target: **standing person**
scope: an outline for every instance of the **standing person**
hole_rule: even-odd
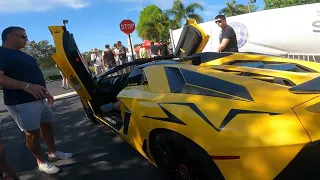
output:
[[[139,57],[142,58],[150,58],[150,53],[149,52],[143,44],[141,44],[141,47],[139,51]]]
[[[223,30],[220,32],[219,41],[220,39],[220,44],[218,47],[217,51],[220,52],[239,52],[238,50],[236,33],[235,32],[233,28],[227,24],[226,17],[223,15],[217,15],[215,18],[215,23]]]
[[[63,89],[69,89],[69,84],[67,79],[61,70],[59,69],[60,74],[62,78],[62,85],[61,85]],[[60,68],[56,65],[58,64],[54,65],[58,68]]]
[[[169,38],[168,47],[168,51],[169,55],[173,55],[173,44],[172,44],[170,39]]]
[[[126,48],[126,52],[127,50],[126,54],[128,62],[128,63],[132,62],[134,57],[136,53],[135,54],[134,50],[132,54],[131,48]],[[132,66],[131,66],[127,67],[127,69],[128,71],[126,72],[131,72],[132,70]]]
[[[132,62],[133,61],[133,57],[134,57],[136,53],[133,51],[133,56],[132,53],[131,48],[126,48],[126,54],[128,61],[128,62]]]
[[[127,62],[126,52],[126,48],[122,45],[121,41],[118,41],[117,44],[117,46],[119,50],[119,57],[122,62],[122,64]]]
[[[121,65],[122,63],[120,59],[120,51],[117,44],[114,44],[113,48],[114,56],[115,61],[117,66]]]
[[[0,86],[3,87],[4,99],[5,106],[11,116],[15,121],[20,129],[25,133],[26,139],[26,146],[32,153],[36,159],[39,169],[49,174],[54,174],[59,172],[60,168],[51,164],[45,160],[43,153],[40,146],[39,133],[46,144],[48,148],[48,159],[51,161],[62,159],[68,159],[74,156],[70,153],[67,153],[56,151],[51,122],[54,119],[52,111],[49,105],[53,104],[54,100],[46,88],[46,85],[43,74],[37,64],[37,60],[20,50],[25,47],[28,40],[25,30],[20,27],[9,27],[2,31],[2,45],[0,48]]]
[[[151,58],[158,56],[159,56],[158,51],[159,51],[158,47],[154,45],[154,42],[151,42],[150,45],[151,54]]]
[[[100,54],[99,53],[97,48],[93,49],[93,50],[91,54],[91,61],[93,62],[95,71],[96,74],[99,75],[104,72],[104,66],[103,68],[102,58]]]
[[[108,70],[116,66],[115,55],[115,54],[108,44],[105,45],[105,50],[104,50],[102,55],[103,63],[106,69],[107,70]]]
[[[169,55],[168,48],[167,44],[165,43],[164,43],[161,39],[159,43],[160,45],[160,55],[163,56],[168,56]]]
[[[121,41],[117,41],[117,46],[119,50],[119,56],[120,60],[122,63],[123,64],[127,63],[128,61],[126,54],[126,48],[123,46]],[[129,69],[128,68],[124,68],[123,71],[123,73],[129,72]]]

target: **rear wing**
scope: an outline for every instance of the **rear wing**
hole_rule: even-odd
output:
[[[319,94],[320,92],[320,76],[311,80],[298,85],[293,87],[288,90],[291,92],[297,94]]]

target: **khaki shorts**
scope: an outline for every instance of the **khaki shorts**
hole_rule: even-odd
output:
[[[22,131],[31,131],[36,130],[40,128],[40,123],[53,121],[54,119],[52,111],[46,99],[43,100],[39,100],[31,102],[15,105],[10,106],[6,106],[7,109],[12,118],[13,118],[21,130]]]

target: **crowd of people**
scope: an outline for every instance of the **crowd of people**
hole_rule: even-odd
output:
[[[130,62],[132,61],[131,50],[128,49],[123,46],[121,41],[119,41],[112,46],[111,48],[109,44],[105,45],[104,49],[100,55],[98,48],[91,49],[91,63],[93,64],[95,73],[98,75],[111,68],[124,63]]]
[[[171,44],[167,45],[165,42],[161,41],[160,40],[159,45],[155,45],[154,42],[151,42],[149,48],[145,47],[147,46],[143,44],[138,45],[142,48],[140,48],[138,53],[137,54],[134,50],[132,54],[132,52],[131,48],[127,48],[122,45],[121,41],[119,41],[112,46],[111,48],[109,44],[106,44],[104,50],[103,49],[101,54],[98,49],[99,48],[95,48],[91,50],[91,56],[90,63],[88,63],[94,65],[94,70],[97,75],[99,75],[104,72],[113,67],[120,65],[124,63],[131,62],[135,59],[144,58],[149,58],[157,56],[166,56],[171,55],[173,51],[172,49],[172,45]],[[129,70],[128,69],[124,69],[124,73]]]

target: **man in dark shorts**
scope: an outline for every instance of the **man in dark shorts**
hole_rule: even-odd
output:
[[[25,46],[28,39],[25,30],[20,27],[8,27],[2,33],[2,45],[0,48],[0,85],[3,89],[5,105],[9,113],[15,121],[20,129],[26,134],[26,147],[30,150],[37,160],[37,163],[40,170],[50,174],[58,173],[61,170],[56,166],[52,165],[45,160],[40,146],[39,133],[48,147],[48,159],[51,161],[62,159],[68,159],[72,157],[72,153],[65,153],[56,150],[52,129],[51,122],[54,118],[50,106],[55,101],[46,88],[46,84],[42,73],[39,67],[38,67],[36,59],[21,51]]]
[[[238,50],[236,33],[235,33],[234,29],[227,24],[226,17],[223,15],[217,15],[215,18],[215,22],[222,30],[219,37],[220,43],[217,50],[219,52],[239,52]]]

